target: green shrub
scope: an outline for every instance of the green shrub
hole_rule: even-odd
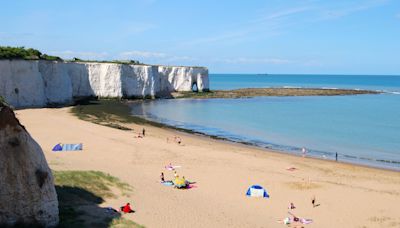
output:
[[[52,61],[56,60],[60,61],[63,60],[59,57],[55,56],[50,56],[46,54],[42,54],[41,52],[37,50],[32,48],[18,47],[0,46],[0,59],[13,59],[34,60],[40,60],[38,59],[47,60],[52,60]]]

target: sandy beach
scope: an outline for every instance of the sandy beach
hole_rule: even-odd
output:
[[[146,130],[146,138],[134,138],[144,126],[130,125],[134,132],[115,129],[80,120],[69,112],[70,108],[59,109],[29,109],[16,111],[17,117],[43,149],[50,167],[54,170],[97,170],[116,176],[133,187],[132,195],[107,200],[102,206],[111,206],[116,208],[130,201],[136,213],[123,216],[147,227],[287,227],[277,221],[287,217],[289,203],[293,202],[297,209],[290,211],[299,217],[314,220],[308,227],[400,227],[400,172],[384,170],[288,155],[241,145],[149,126],[145,126]],[[166,179],[173,179],[173,172],[163,169],[168,163],[183,166],[176,171],[188,180],[197,182],[194,189],[180,190],[160,184],[159,174],[164,171]],[[83,143],[84,151],[55,153],[50,150],[56,143]],[[270,199],[250,198],[245,195],[247,188],[254,184],[259,184],[266,188],[270,196]],[[172,139],[175,135],[182,139],[182,146],[166,138]],[[313,207],[310,200],[314,195],[319,206]],[[295,167],[295,171],[287,171],[288,167]]]

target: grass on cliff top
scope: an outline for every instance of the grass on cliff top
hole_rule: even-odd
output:
[[[380,93],[376,91],[364,90],[338,89],[330,89],[308,88],[243,88],[245,89],[227,90],[218,90],[206,92],[181,92],[173,93],[174,98],[193,98],[200,99],[223,98],[246,98],[262,96],[328,96],[349,95],[372,94],[376,94]]]
[[[59,203],[60,221],[59,227],[130,227],[139,228],[144,226],[139,225],[132,221],[122,218],[120,213],[116,212],[110,212],[99,206],[102,203],[108,198],[115,198],[117,197],[113,191],[117,190],[126,195],[133,189],[127,184],[122,182],[117,178],[98,171],[53,171]],[[121,205],[125,204],[127,202],[121,202]]]

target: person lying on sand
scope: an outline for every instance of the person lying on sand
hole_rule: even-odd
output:
[[[139,132],[137,136],[134,136],[134,138],[143,138],[142,134],[140,133]]]
[[[289,212],[287,213],[289,214],[293,217],[292,221],[295,222],[297,222],[303,224],[309,224],[313,222],[313,220],[312,219],[300,218],[294,215],[293,213]]]

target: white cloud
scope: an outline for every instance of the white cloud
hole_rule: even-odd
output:
[[[214,35],[210,36],[201,37],[182,42],[176,48],[186,48],[192,46],[214,44],[235,44],[242,42],[247,42],[250,40],[265,38],[278,35],[288,32],[292,28],[300,25],[316,23],[322,21],[335,19],[382,6],[389,2],[389,0],[350,0],[346,1],[298,1],[298,6],[285,7],[278,9],[274,9],[268,8],[260,10],[253,19],[249,18],[246,23],[236,24],[226,26]]]
[[[166,53],[158,52],[142,51],[134,50],[132,51],[128,51],[120,53],[118,56],[119,59],[125,59],[123,60],[129,59],[138,60],[142,62],[154,64],[181,64],[181,62],[192,62],[198,59],[188,56],[183,56],[167,54]]]
[[[75,57],[78,58],[86,60],[101,60],[106,58],[110,56],[109,55],[107,52],[80,52],[68,50],[64,50],[66,51],[50,51],[49,54],[52,55],[60,56],[62,58],[67,59],[71,59]]]
[[[126,58],[160,58],[164,58],[168,55],[167,54],[158,52],[138,51],[134,50],[135,51],[129,51],[120,53],[121,58],[125,59]]]
[[[342,7],[337,7],[332,9],[324,10],[322,12],[322,19],[334,19],[343,17],[359,12],[382,6],[388,2],[388,0],[368,0],[370,1],[354,2],[350,2],[350,5],[346,5]]]
[[[309,6],[302,6],[298,7],[285,9],[268,14],[256,20],[255,21],[255,22],[259,22],[276,19],[280,19],[286,17],[305,12],[313,9],[313,7]]]

